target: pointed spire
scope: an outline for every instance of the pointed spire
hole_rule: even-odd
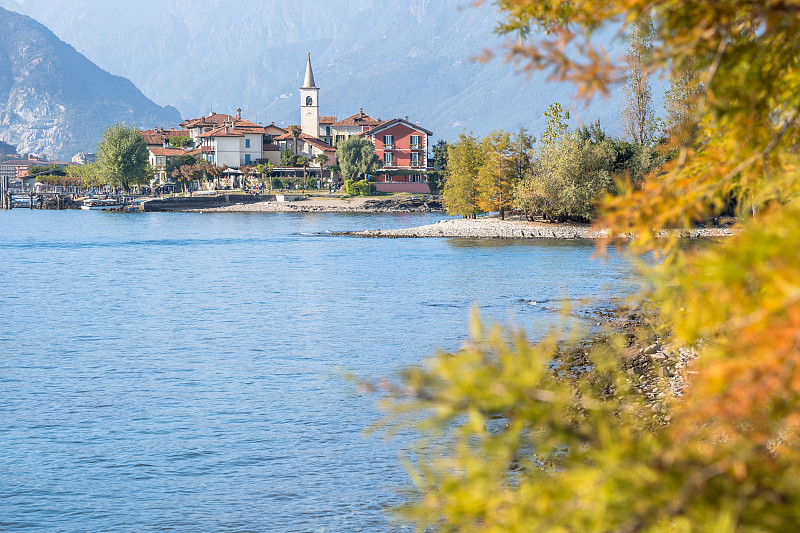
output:
[[[315,83],[311,64],[310,55],[309,51],[308,57],[305,75],[304,83],[302,88],[315,88]]]

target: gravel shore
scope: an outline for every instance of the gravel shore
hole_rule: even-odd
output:
[[[608,234],[605,230],[596,230],[587,224],[553,224],[509,218],[502,222],[497,216],[486,216],[474,219],[462,219],[444,220],[433,224],[411,228],[387,230],[368,230],[352,232],[342,232],[337,234],[362,237],[403,238],[423,238],[436,237],[459,238],[516,239],[602,239]],[[727,236],[732,234],[729,228],[698,228],[689,231],[687,237],[692,238],[705,238]]]

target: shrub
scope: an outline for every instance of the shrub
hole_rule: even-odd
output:
[[[272,178],[272,188],[279,189],[283,187],[284,185],[282,181],[278,178]]]
[[[345,180],[345,193],[355,196],[368,196],[376,194],[377,190],[375,183],[364,180],[357,181],[351,180]]]

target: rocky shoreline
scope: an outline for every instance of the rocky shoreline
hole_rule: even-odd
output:
[[[486,216],[473,219],[463,219],[443,220],[433,224],[410,228],[387,230],[371,230],[340,232],[333,234],[358,237],[377,238],[430,238],[434,237],[492,239],[587,239],[591,240],[605,238],[608,231],[595,229],[590,224],[553,224],[541,222],[530,222],[518,217],[501,220],[496,216]],[[716,228],[696,228],[683,233],[690,239],[728,236],[732,234],[731,229],[724,227]]]

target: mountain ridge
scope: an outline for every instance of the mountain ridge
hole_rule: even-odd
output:
[[[219,0],[197,3],[148,0],[108,8],[101,0],[76,0],[67,3],[48,0],[23,0],[17,4],[52,27],[56,32],[108,71],[127,76],[151,98],[177,106],[185,117],[206,115],[211,111],[232,113],[239,106],[249,120],[285,126],[299,122],[299,93],[306,56],[310,51],[320,93],[320,114],[344,117],[363,109],[370,115],[383,118],[407,116],[434,131],[436,138],[454,139],[463,129],[482,136],[495,128],[511,130],[523,126],[537,133],[546,125],[542,112],[555,100],[570,108],[575,125],[598,118],[610,133],[619,133],[620,90],[615,90],[609,100],[597,98],[586,107],[572,97],[574,90],[570,85],[548,82],[544,73],[535,74],[527,81],[500,59],[481,66],[469,60],[486,48],[498,48],[502,39],[493,33],[499,17],[490,3],[474,8],[468,0],[309,0],[291,5],[275,0],[238,0],[233,8]],[[625,43],[608,38],[610,54],[620,56]],[[0,5],[10,5],[12,0],[0,0]]]
[[[180,114],[176,108],[159,106],[145,97],[129,79],[110,74],[93,63],[43,25],[30,17],[0,7],[0,140],[16,145],[21,153],[34,153],[52,158],[67,158],[78,152],[93,151],[105,128],[115,122],[123,122],[142,127],[153,127],[161,123],[180,121]]]

